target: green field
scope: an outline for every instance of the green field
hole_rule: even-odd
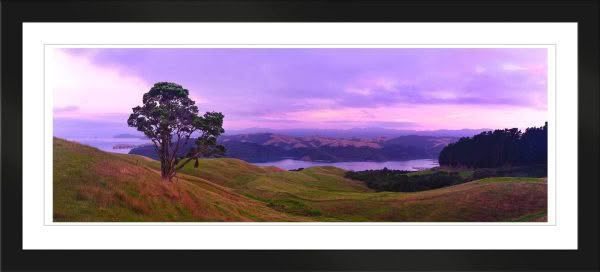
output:
[[[412,193],[388,192],[374,192],[361,182],[344,178],[344,170],[332,167],[313,167],[298,171],[286,171],[273,167],[258,167],[236,159],[202,159],[197,169],[191,163],[179,173],[172,183],[162,181],[158,172],[160,164],[143,156],[106,153],[94,148],[55,138],[54,143],[53,199],[54,203],[54,220],[58,222],[172,222],[239,222],[243,221],[274,222],[320,221],[325,222],[505,222],[526,222],[546,220],[547,186],[545,179],[529,178],[488,178],[439,189]],[[472,175],[472,171],[464,170],[459,175]]]

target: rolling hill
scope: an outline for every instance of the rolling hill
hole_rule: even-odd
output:
[[[402,136],[389,139],[385,137],[367,138],[340,138],[320,136],[292,136],[269,133],[259,133],[257,134],[244,134],[219,137],[218,142],[226,147],[226,156],[250,162],[261,162],[276,161],[284,159],[292,159],[308,161],[325,161],[329,162],[352,161],[382,161],[436,158],[445,146],[456,141],[455,137],[411,136]],[[158,155],[156,154],[152,145],[147,145],[134,148],[129,153],[150,157],[158,160]],[[180,153],[185,154],[193,144],[188,144]]]
[[[201,160],[198,169],[190,165],[186,166],[172,183],[162,181],[158,172],[159,163],[146,157],[135,155],[106,153],[94,148],[63,140],[54,137],[53,205],[55,222],[218,222],[222,221],[235,222],[251,221],[262,222],[292,222],[296,221],[351,222],[473,222],[508,221],[546,221],[547,187],[545,179],[527,178],[489,178],[438,189],[414,193],[384,192],[374,192],[361,182],[344,178],[344,170],[332,167],[313,167],[298,171],[286,171],[273,167],[258,167],[237,159],[227,158]]]
[[[321,136],[339,138],[368,138],[383,137],[392,138],[400,136],[407,136],[411,135],[445,137],[454,137],[458,138],[463,137],[469,137],[491,129],[487,128],[475,129],[468,129],[448,130],[446,129],[425,131],[400,129],[389,129],[378,127],[368,127],[364,128],[334,129],[280,129],[258,128],[248,128],[235,130],[227,129],[226,135],[249,134],[267,133],[294,136]]]

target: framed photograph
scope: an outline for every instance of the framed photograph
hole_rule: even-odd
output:
[[[354,1],[346,3],[322,1],[176,1],[73,2],[67,1],[3,1],[2,6],[2,158],[2,269],[13,270],[320,270],[598,270],[598,170],[599,160],[598,3],[591,1]]]

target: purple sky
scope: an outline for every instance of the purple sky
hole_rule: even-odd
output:
[[[255,48],[125,49],[96,48],[90,49],[57,49],[48,61],[47,79],[54,93],[54,120],[72,119],[109,123],[124,127],[131,108],[141,104],[142,96],[156,81],[172,81],[182,85],[189,90],[202,111],[219,111],[224,113],[226,130],[256,127],[281,129],[296,128],[320,128],[337,129],[361,127],[374,127],[425,130],[443,129],[525,127],[542,125],[547,119],[547,66],[546,49],[487,48],[366,48]]]

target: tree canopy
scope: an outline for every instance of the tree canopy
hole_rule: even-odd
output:
[[[177,171],[194,159],[198,165],[197,160],[202,157],[224,154],[225,150],[223,146],[217,144],[217,137],[225,132],[222,127],[224,116],[219,112],[207,112],[203,115],[199,116],[199,110],[194,101],[189,98],[189,91],[176,83],[166,82],[157,82],[148,92],[144,94],[142,99],[143,105],[134,107],[128,119],[128,126],[133,127],[142,132],[151,140],[157,153],[159,154],[161,166],[161,177],[170,181]],[[196,134],[198,136],[194,139],[196,146],[185,154],[181,154],[180,149],[188,143]]]
[[[472,137],[464,137],[454,144],[450,144],[443,149],[439,156],[439,164],[445,166],[463,166],[479,168],[489,168],[507,165],[518,165],[547,164],[547,125],[547,121],[543,127],[535,127],[527,128],[524,133],[516,128],[483,132]]]

